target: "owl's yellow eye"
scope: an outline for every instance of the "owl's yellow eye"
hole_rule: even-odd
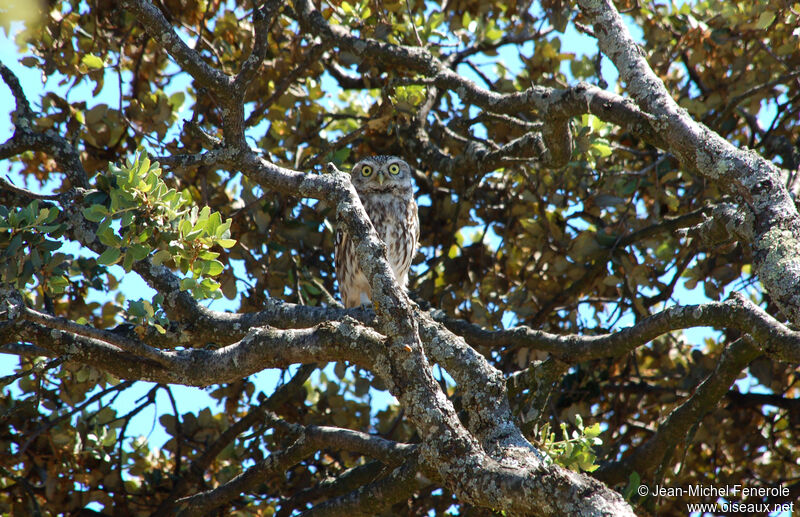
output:
[[[364,165],[363,167],[362,165],[361,172],[362,176],[367,177],[371,175],[373,171],[372,167],[368,165]]]
[[[399,174],[400,170],[400,166],[398,164],[394,163],[390,165],[389,165],[388,169],[391,174],[395,175]]]

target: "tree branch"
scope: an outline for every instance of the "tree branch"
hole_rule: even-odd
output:
[[[644,319],[632,326],[613,333],[594,336],[558,335],[536,330],[523,326],[508,330],[490,331],[464,321],[451,319],[439,311],[433,311],[433,318],[443,323],[452,331],[467,338],[474,346],[499,347],[514,349],[524,347],[548,352],[569,364],[606,357],[618,357],[627,353],[659,336],[671,331],[688,328],[707,326],[723,329],[737,329],[754,337],[763,352],[778,360],[791,363],[800,362],[800,332],[791,330],[754,304],[734,292],[726,302],[714,302],[700,305],[673,307]]]
[[[114,333],[109,331],[79,324],[65,318],[51,316],[26,307],[22,305],[19,309],[19,314],[22,319],[37,323],[50,329],[59,330],[110,344],[122,351],[154,361],[166,367],[170,367],[170,359],[163,351],[149,346],[143,343]]]
[[[233,82],[234,89],[243,96],[248,86],[254,79],[266,56],[267,51],[269,47],[268,40],[268,33],[269,27],[282,5],[282,2],[275,0],[267,0],[265,4],[253,10],[254,30],[254,42],[251,53],[242,65],[240,71],[235,78]]]
[[[476,84],[456,74],[424,48],[393,45],[370,39],[361,39],[353,36],[342,27],[329,25],[307,0],[299,0],[297,10],[300,24],[307,30],[319,36],[324,40],[349,51],[361,58],[388,68],[398,65],[432,79],[432,83],[437,87],[457,92],[464,102],[472,103],[491,112],[515,115],[534,109],[538,111],[544,123],[542,135],[548,151],[542,158],[547,166],[555,168],[564,165],[571,155],[572,141],[568,124],[569,118],[587,112],[598,112],[616,119],[626,118],[626,126],[632,125],[649,139],[660,141],[656,131],[652,130],[646,117],[642,117],[631,104],[598,88],[583,84],[569,90],[558,90],[535,86],[521,93],[503,95],[479,88]]]
[[[185,495],[191,487],[202,481],[207,469],[220,453],[243,432],[250,428],[267,419],[269,411],[274,411],[288,399],[292,394],[301,389],[303,385],[317,367],[315,364],[301,366],[289,382],[277,388],[273,394],[259,405],[251,408],[250,412],[227,429],[193,461],[184,475],[177,480],[170,495],[153,514],[153,517],[165,517],[176,513],[176,500]]]
[[[721,187],[742,198],[754,214],[754,232],[751,242],[754,252],[754,263],[760,279],[771,296],[788,318],[800,326],[800,215],[789,193],[782,182],[782,173],[775,165],[755,153],[738,149],[711,130],[697,123],[675,103],[663,83],[654,73],[610,0],[578,0],[582,9],[593,23],[600,48],[614,63],[632,96],[643,111],[655,118],[654,126],[662,133],[667,149],[678,157],[684,165],[719,183]]]
[[[38,132],[33,129],[35,115],[31,108],[17,77],[10,69],[0,62],[0,75],[15,97],[16,108],[12,115],[14,126],[14,135],[0,146],[0,159],[5,159],[29,150],[34,150],[46,152],[52,155],[54,159],[69,179],[73,187],[88,188],[88,176],[75,149],[63,138],[50,131]]]
[[[212,490],[178,500],[177,503],[185,507],[193,515],[207,515],[212,510],[236,498],[243,492],[250,490],[262,482],[265,478],[280,474],[283,475],[288,469],[316,451],[316,447],[302,435],[285,450],[274,452],[230,481]]]
[[[23,89],[17,77],[4,63],[0,62],[0,75],[5,83],[9,88],[15,100],[15,109],[12,113],[12,120],[15,125],[21,120],[25,120],[29,122],[33,119],[34,115]]]
[[[604,464],[594,473],[597,478],[612,485],[626,482],[631,472],[636,472],[644,479],[658,469],[668,465],[671,457],[685,439],[694,425],[725,396],[731,385],[747,365],[762,353],[759,348],[754,345],[749,338],[742,338],[729,345],[723,352],[713,372],[701,383],[690,397],[671,412],[668,418],[658,427],[658,431],[644,444],[636,448],[623,460]]]
[[[179,66],[201,84],[218,95],[231,90],[233,79],[205,62],[200,54],[188,46],[174,30],[169,22],[160,10],[150,0],[123,0],[121,3],[122,7],[132,12],[147,31],[176,62]]]
[[[4,342],[34,342],[38,347],[46,349],[54,356],[63,356],[102,368],[120,378],[199,386],[233,381],[267,368],[285,367],[291,364],[348,360],[374,372],[384,378],[389,377],[382,367],[376,367],[375,359],[384,345],[383,338],[374,331],[360,326],[353,320],[342,322],[325,322],[311,329],[281,330],[264,327],[251,329],[241,341],[215,350],[197,349],[161,352],[162,356],[158,362],[122,351],[117,347],[99,339],[49,327],[21,319],[14,323],[0,327],[0,339]]]
[[[178,504],[188,504],[193,512],[204,513],[229,501],[263,482],[264,477],[283,472],[316,450],[329,448],[354,452],[379,459],[389,465],[395,466],[402,463],[412,456],[417,446],[393,442],[382,438],[351,430],[321,426],[303,426],[282,421],[273,413],[265,410],[263,414],[267,424],[271,427],[275,427],[296,437],[293,444],[284,451],[277,451],[230,481],[212,490],[178,500]]]
[[[419,483],[416,478],[418,467],[415,455],[413,458],[387,476],[362,487],[357,490],[343,496],[325,501],[300,515],[307,517],[358,516],[367,516],[378,515],[384,512],[394,504],[410,497],[418,488]]]

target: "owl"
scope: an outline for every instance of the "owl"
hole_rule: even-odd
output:
[[[351,180],[370,220],[378,235],[386,245],[387,257],[395,278],[400,286],[406,287],[408,272],[419,241],[419,226],[417,205],[414,199],[410,165],[398,157],[381,155],[363,159],[357,163],[351,172]],[[352,242],[345,231],[337,230],[335,245],[335,267],[343,304],[348,308],[370,303],[372,294],[369,282],[361,268]]]

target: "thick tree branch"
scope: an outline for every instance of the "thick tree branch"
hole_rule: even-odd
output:
[[[15,101],[15,109],[12,113],[12,121],[17,124],[19,120],[23,119],[30,122],[34,116],[34,112],[32,110],[22,87],[17,77],[5,64],[0,61],[0,76],[11,91]]]
[[[469,422],[470,431],[481,440],[484,449],[498,453],[498,457],[502,457],[501,449],[517,448],[542,460],[540,453],[530,445],[516,425],[509,403],[506,391],[506,383],[502,373],[490,364],[485,357],[474,350],[460,337],[453,334],[442,325],[435,322],[426,313],[417,312],[421,336],[425,344],[427,354],[450,373],[463,393],[463,406],[470,417]]]
[[[747,207],[738,208],[730,203],[719,203],[713,207],[710,213],[711,217],[703,217],[702,222],[680,232],[686,235],[698,238],[705,246],[712,247],[734,240],[745,242],[753,242],[753,214]]]
[[[147,32],[172,56],[175,61],[199,83],[213,93],[214,99],[220,104],[223,121],[222,129],[226,144],[231,152],[243,152],[248,148],[244,136],[244,106],[243,101],[248,85],[255,77],[268,49],[267,32],[269,24],[280,7],[280,2],[271,0],[261,7],[254,10],[255,39],[253,49],[236,76],[229,76],[206,63],[198,52],[188,46],[173,29],[161,11],[148,0],[127,0],[122,2],[122,6],[134,13]]]
[[[0,327],[0,341],[5,343],[32,342],[38,347],[46,349],[54,356],[63,356],[102,368],[121,378],[157,382],[201,386],[233,381],[267,368],[287,367],[291,364],[348,360],[385,377],[387,372],[375,367],[375,359],[383,346],[383,338],[374,331],[357,325],[353,320],[342,322],[327,322],[310,329],[280,330],[265,327],[252,329],[241,341],[215,350],[195,349],[162,352],[158,362],[134,355],[96,338],[56,329],[22,319]],[[81,333],[90,334],[90,330]]]
[[[122,351],[154,361],[166,367],[170,367],[170,359],[163,351],[149,346],[139,341],[122,336],[109,331],[79,324],[65,318],[51,316],[26,307],[23,305],[18,308],[20,317],[25,320],[37,323],[50,329],[59,330],[78,335],[91,338],[98,341],[107,343]]]
[[[316,451],[316,447],[302,435],[297,440],[284,450],[274,452],[227,483],[207,492],[202,492],[177,501],[192,515],[207,515],[214,509],[236,498],[243,492],[250,490],[262,482],[266,478],[277,475],[283,475],[288,469]]]
[[[58,194],[40,194],[24,188],[18,187],[5,178],[0,177],[0,203],[4,206],[24,206],[36,200],[54,201],[59,200],[61,196]]]
[[[377,373],[386,375],[388,388],[401,402],[423,439],[422,456],[428,464],[435,465],[441,477],[460,497],[475,504],[518,511],[529,511],[551,498],[553,493],[580,480],[579,484],[592,483],[586,478],[555,467],[540,480],[541,461],[532,454],[529,443],[513,449],[517,452],[526,451],[526,456],[514,458],[516,467],[504,467],[485,453],[460,423],[452,406],[433,377],[418,334],[407,296],[397,285],[386,261],[382,243],[378,239],[347,177],[332,168],[332,174],[321,176],[299,176],[291,171],[287,174],[274,165],[250,155],[253,159],[240,163],[242,170],[264,185],[285,187],[285,181],[296,182],[297,193],[310,197],[323,197],[320,191],[327,182],[335,182],[325,192],[325,199],[336,208],[338,215],[356,244],[356,251],[371,283],[378,320],[377,329],[388,338],[386,352],[375,358]],[[614,508],[623,515],[631,510],[617,494],[596,485],[591,490],[593,497],[575,500],[571,489],[561,495],[588,512],[601,508]],[[485,491],[489,484],[500,491]],[[518,430],[512,435],[521,436]]]
[[[370,462],[348,469],[333,479],[322,480],[318,485],[303,490],[281,503],[281,509],[277,512],[276,517],[287,517],[310,502],[325,501],[332,501],[342,496],[346,496],[352,492],[361,491],[361,488],[376,480],[386,473],[386,465],[378,461],[370,461]]]
[[[535,426],[542,420],[553,391],[569,368],[569,364],[552,356],[545,360],[535,362],[527,369],[513,373],[508,379],[508,389],[510,396],[515,398],[523,391],[527,389],[529,401],[520,410],[520,419],[522,423],[522,429],[527,433],[532,432]]]
[[[435,319],[442,322],[454,332],[465,337],[475,346],[515,348],[525,347],[545,351],[570,364],[593,359],[621,356],[663,334],[676,330],[695,327],[709,326],[722,329],[737,329],[754,337],[763,352],[778,360],[791,363],[800,362],[800,332],[791,330],[748,300],[735,293],[726,301],[690,306],[673,307],[644,319],[632,326],[614,333],[594,336],[558,335],[532,329],[523,326],[508,330],[490,331],[461,320],[454,320],[437,311],[433,313]]]

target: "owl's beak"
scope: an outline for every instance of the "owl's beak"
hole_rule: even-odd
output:
[[[385,175],[381,172],[379,172],[377,177],[379,185],[383,185],[385,179]]]

